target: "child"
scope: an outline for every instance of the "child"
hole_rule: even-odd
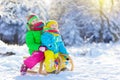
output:
[[[46,49],[46,48],[41,46],[41,41],[40,37],[41,39],[42,30],[44,26],[44,24],[41,20],[40,22],[38,18],[36,15],[30,15],[28,18],[27,26],[28,30],[26,34],[26,43],[29,49],[29,52],[31,56],[24,60],[24,64],[22,66],[20,71],[23,76],[26,72],[29,67],[31,69],[33,67],[39,62],[43,60],[44,60],[44,52]]]
[[[55,64],[56,66],[55,61],[58,57],[58,54],[64,54],[68,55],[68,53],[66,49],[59,33],[58,27],[58,23],[57,22],[53,20],[49,20],[46,24],[46,26],[44,28],[44,32],[41,37],[41,39],[42,45],[46,46],[48,50],[47,50],[44,52],[45,58],[44,62],[46,71],[49,72],[54,72],[56,69]],[[62,65],[62,68],[65,68],[66,66],[67,65]],[[64,59],[63,56],[62,59]]]

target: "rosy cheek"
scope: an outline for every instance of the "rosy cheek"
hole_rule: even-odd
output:
[[[34,20],[33,22],[30,24],[34,24]]]
[[[54,26],[51,27],[54,28]]]

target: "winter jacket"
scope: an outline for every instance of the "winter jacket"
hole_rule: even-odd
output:
[[[29,49],[29,52],[31,56],[34,51],[38,51],[38,50],[41,45],[41,37],[42,31],[28,31],[26,34],[26,43]]]
[[[63,54],[68,54],[68,53],[65,47],[60,35],[56,33],[44,32],[41,37],[41,39],[42,45],[46,46],[49,50],[51,50],[56,54],[59,52]]]

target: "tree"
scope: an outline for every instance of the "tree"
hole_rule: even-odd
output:
[[[67,36],[62,34],[62,33],[67,32],[68,28],[67,26],[72,26],[69,24],[65,21],[69,19],[73,26],[71,31],[76,30],[78,30],[79,33],[77,34],[75,34],[86,42],[106,42],[105,40],[111,40],[107,42],[113,41],[118,41],[120,36],[120,18],[119,19],[120,13],[120,0],[70,0],[64,1],[66,0],[59,0],[55,1],[53,0],[52,8],[48,11],[51,11],[49,12],[50,14],[52,10],[52,13],[57,14],[53,16],[50,15],[50,18],[58,21],[60,26],[64,27],[66,29],[61,29],[61,33],[64,39],[65,36]],[[66,38],[67,41],[64,40],[65,42],[69,42],[76,39],[72,39]],[[107,39],[109,38],[104,36],[110,36],[108,37],[113,39]],[[69,35],[70,37],[70,34],[66,34]],[[77,41],[80,42],[81,44],[81,41]],[[57,4],[58,6],[58,7],[56,6]]]
[[[33,13],[37,14],[40,18],[40,19],[45,21],[47,20],[49,16],[48,17],[47,11],[45,7],[45,3],[41,0],[40,1],[36,0],[30,0],[32,1],[26,0],[7,0],[3,1],[5,0],[0,0],[0,6],[1,4],[0,10],[1,8],[0,13],[0,34],[1,34],[0,36],[1,40],[2,40],[7,43],[22,44],[25,42],[25,34],[27,30],[25,26],[26,26],[26,18],[29,14]]]
[[[68,19],[70,18],[66,19],[65,17],[64,22],[65,22],[61,27],[60,25],[61,34],[66,45],[69,46],[79,46],[83,43],[83,39],[78,35],[80,34],[79,29],[75,23],[76,22],[71,19],[72,18]],[[68,15],[69,15],[69,14],[68,13]]]

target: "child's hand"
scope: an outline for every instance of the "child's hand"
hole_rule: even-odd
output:
[[[41,46],[39,49],[39,51],[44,52],[46,49],[46,47]]]

